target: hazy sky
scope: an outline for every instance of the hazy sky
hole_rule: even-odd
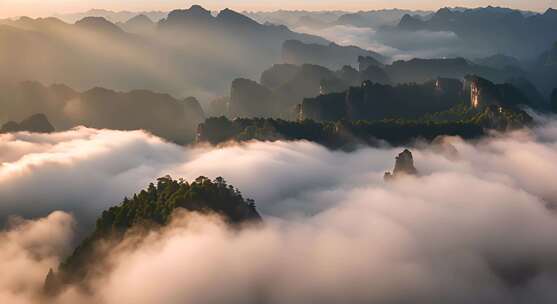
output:
[[[557,0],[347,0],[343,1],[335,0],[212,0],[185,1],[181,0],[165,0],[159,1],[143,0],[14,0],[0,0],[0,17],[25,15],[34,16],[44,16],[59,13],[77,12],[93,8],[101,8],[115,10],[169,10],[174,8],[185,7],[194,4],[200,4],[213,10],[221,9],[227,7],[238,10],[266,10],[289,9],[326,10],[340,9],[345,10],[364,10],[396,7],[401,8],[424,9],[435,9],[446,6],[461,6],[472,7],[492,5],[510,7],[530,10],[543,11],[550,7],[557,8]]]

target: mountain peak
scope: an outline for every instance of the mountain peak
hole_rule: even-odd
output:
[[[91,17],[86,17],[76,22],[75,25],[85,29],[96,31],[107,32],[122,32],[122,30],[116,25],[103,17],[93,17],[89,16]]]
[[[414,166],[413,156],[410,150],[406,149],[395,158],[395,165],[394,169],[392,173],[388,172],[385,173],[384,178],[387,181],[389,181],[400,176],[405,175],[417,175],[417,170]]]
[[[543,15],[548,16],[557,16],[557,10],[552,8],[548,8],[544,13]]]
[[[174,25],[195,24],[204,23],[204,24],[213,22],[214,18],[209,10],[206,9],[199,5],[193,5],[188,9],[178,10],[174,10],[169,13],[166,19],[161,20],[161,25]]]
[[[235,24],[240,25],[238,24],[247,25],[254,25],[258,24],[256,21],[242,14],[232,10],[228,8],[226,8],[219,13],[217,17],[218,20],[233,24]]]
[[[139,24],[144,25],[149,24],[153,24],[153,21],[147,16],[143,14],[139,14],[139,15],[133,17],[126,21],[126,24]]]

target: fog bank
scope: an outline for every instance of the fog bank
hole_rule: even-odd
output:
[[[557,124],[551,119],[536,118],[544,121],[539,128],[494,135],[477,142],[465,142],[458,138],[445,138],[432,145],[422,145],[412,150],[419,175],[385,183],[382,174],[393,167],[394,157],[401,149],[379,149],[363,147],[351,153],[333,151],[309,142],[256,142],[218,147],[179,147],[142,132],[126,132],[80,128],[50,135],[20,134],[0,136],[1,215],[49,216],[23,224],[56,232],[46,237],[38,237],[28,246],[26,229],[9,227],[1,234],[3,248],[15,248],[24,254],[8,254],[0,265],[3,274],[10,269],[27,270],[7,277],[19,278],[17,288],[0,280],[0,298],[12,303],[33,303],[39,284],[39,275],[56,266],[70,244],[73,221],[66,213],[47,214],[55,210],[73,212],[79,226],[92,220],[103,209],[144,187],[158,176],[168,174],[190,180],[200,175],[212,178],[221,176],[254,200],[265,219],[264,227],[232,232],[216,218],[180,213],[167,228],[153,233],[133,249],[123,246],[106,253],[115,267],[92,281],[93,293],[86,295],[72,288],[57,299],[60,303],[293,303],[319,302],[324,303],[555,303],[557,282],[557,220],[553,208],[557,195],[553,182],[557,177]]]

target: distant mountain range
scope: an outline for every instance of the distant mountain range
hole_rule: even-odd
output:
[[[134,17],[138,15],[144,15],[148,17],[152,20],[156,22],[160,21],[162,19],[167,17],[168,12],[162,11],[143,11],[139,12],[127,11],[114,11],[102,9],[93,9],[83,12],[63,14],[56,14],[53,16],[65,22],[69,23],[73,23],[86,17],[102,17],[114,23],[125,22]]]
[[[375,51],[365,50],[355,46],[342,46],[332,43],[328,45],[303,43],[297,40],[288,40],[283,43],[282,50],[282,56],[284,63],[301,65],[304,64],[311,64],[320,65],[332,69],[339,69],[346,65],[357,66],[359,57],[366,57],[373,58],[379,64],[383,63],[388,59]]]
[[[0,81],[13,80],[19,81],[36,80],[45,83],[64,83],[81,90],[96,86],[110,87],[121,90],[140,88],[169,93],[182,97],[194,95],[201,97],[220,95],[224,93],[230,80],[237,77],[253,77],[270,64],[281,62],[281,49],[284,41],[294,39],[309,43],[320,43],[328,46],[330,42],[320,37],[293,32],[284,26],[264,25],[236,12],[226,9],[215,16],[200,6],[193,6],[189,9],[172,11],[167,18],[155,23],[147,15],[134,18],[118,25],[102,17],[86,17],[71,25],[55,18],[34,19],[25,17],[15,20],[0,20],[0,70],[11,72],[0,75]]]
[[[119,92],[99,87],[83,92],[76,91],[64,85],[55,85],[47,86],[34,82],[26,82],[10,85],[0,85],[0,121],[24,120],[20,123],[9,123],[5,131],[9,132],[18,131],[33,131],[50,132],[55,129],[64,130],[81,125],[96,128],[102,128],[122,130],[134,130],[143,129],[163,138],[179,143],[190,143],[194,138],[197,125],[204,120],[204,113],[198,101],[194,98],[179,100],[169,95],[156,93],[144,90],[138,90],[127,92]],[[43,113],[47,116],[37,116],[28,117],[36,113]],[[50,123],[55,127],[49,128]]]
[[[435,31],[447,31],[456,33],[468,46],[480,49],[486,52],[506,54],[522,58],[537,56],[541,50],[549,48],[557,39],[557,10],[549,9],[544,14],[534,14],[506,8],[493,7],[489,6],[484,8],[468,9],[459,10],[447,8],[440,9],[428,19],[424,19],[408,14],[403,17],[398,25],[398,29],[416,31],[422,30]]]
[[[277,117],[289,119],[295,119],[300,117],[295,107],[305,99],[317,96],[342,92],[352,87],[360,87],[363,81],[369,81],[375,84],[388,85],[404,85],[409,86],[432,82],[440,78],[449,78],[461,80],[468,75],[479,75],[495,82],[513,84],[526,94],[536,108],[548,109],[548,101],[528,79],[528,73],[517,67],[505,67],[501,68],[477,64],[462,58],[434,59],[414,59],[406,61],[396,61],[391,64],[384,64],[371,57],[359,56],[358,61],[358,70],[348,65],[338,69],[330,69],[323,66],[312,64],[283,64],[275,65],[262,73],[259,83],[246,79],[237,79],[232,82],[230,98],[227,105],[220,107],[222,115],[247,118],[258,117]],[[411,105],[420,108],[416,111],[426,111],[425,102],[419,102]],[[398,108],[398,113],[402,115],[409,107],[403,106]],[[440,109],[453,105],[446,103],[440,105]],[[405,98],[413,99],[412,94],[407,94]],[[488,62],[489,58],[482,61]],[[344,110],[336,114],[340,115]]]
[[[367,27],[392,26],[396,25],[405,14],[428,16],[434,12],[429,11],[390,9],[376,10],[354,12],[342,11],[285,11],[285,10],[269,12],[246,12],[247,15],[263,23],[267,22],[277,24],[283,24],[293,28],[300,27],[321,28],[339,25],[347,25],[359,27]]]

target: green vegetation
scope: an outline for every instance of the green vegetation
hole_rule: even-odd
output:
[[[135,232],[147,231],[168,224],[174,211],[180,208],[207,214],[214,213],[221,215],[225,221],[232,225],[250,222],[260,222],[261,218],[256,210],[254,201],[243,197],[239,190],[228,184],[223,178],[219,177],[212,181],[205,177],[200,177],[190,183],[183,180],[175,180],[167,176],[158,179],[156,184],[151,183],[147,189],[143,190],[129,198],[125,198],[121,204],[110,208],[102,213],[101,217],[97,220],[95,231],[80,244],[70,256],[60,266],[58,275],[50,272],[45,283],[45,290],[49,293],[56,292],[61,285],[72,282],[78,282],[84,279],[89,272],[93,262],[97,265],[101,263],[102,257],[97,256],[93,259],[97,242],[102,241],[118,242],[123,239],[126,232],[133,228]]]
[[[441,135],[459,136],[465,139],[477,138],[485,134],[487,129],[494,129],[502,131],[521,127],[532,122],[532,118],[527,113],[515,107],[502,106],[496,105],[486,106],[481,110],[472,109],[466,103],[459,103],[446,111],[430,114],[416,120],[404,119],[362,120],[352,121],[346,120],[318,122],[312,120],[292,121],[268,118],[240,119],[230,120],[224,117],[210,118],[198,127],[198,142],[208,142],[212,144],[217,144],[229,141],[269,140],[309,140],[335,149],[342,148],[350,148],[356,144],[378,145],[382,142],[386,142],[392,145],[408,144],[417,139],[430,141]]]
[[[307,120],[297,122],[278,119],[236,119],[231,121],[223,117],[207,119],[199,128],[198,137],[198,142],[208,142],[216,144],[228,141],[267,140],[307,140],[322,144],[330,148],[347,148],[359,143],[371,145],[376,145],[381,141],[385,141],[393,145],[404,144],[418,138],[431,140],[440,135],[453,135],[465,138],[475,138],[484,134],[483,128],[471,122],[455,122],[417,121],[397,119],[374,121],[356,121],[318,122]],[[217,125],[227,125],[225,129],[220,129]]]

